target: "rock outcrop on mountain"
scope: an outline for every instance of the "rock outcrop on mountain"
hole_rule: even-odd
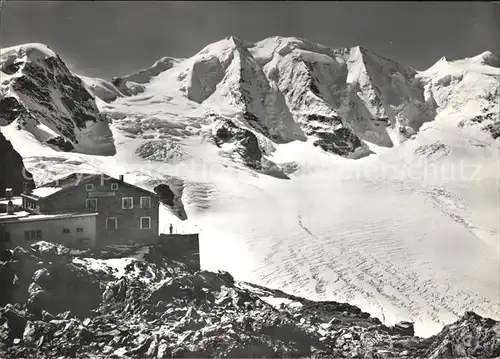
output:
[[[352,305],[334,302],[315,302],[251,284],[235,281],[228,272],[216,273],[194,270],[182,263],[170,260],[160,247],[150,247],[142,259],[131,259],[120,253],[121,260],[130,260],[119,277],[105,263],[113,263],[113,259],[105,257],[97,258],[96,254],[81,252],[75,257],[68,248],[39,242],[26,249],[1,252],[0,355],[11,358],[90,357],[166,358],[171,357],[242,357],[378,358],[395,357],[416,358],[461,356],[491,358],[500,354],[499,322],[469,312],[435,336],[425,339],[413,336],[413,323],[405,322],[389,327]],[[129,247],[128,252],[145,252],[143,248]],[[271,300],[283,303],[279,305],[267,303]]]
[[[6,188],[12,188],[15,195],[22,193],[25,186],[34,187],[34,184],[32,175],[24,166],[22,157],[15,150],[10,142],[6,139],[0,131],[0,196],[3,197]]]
[[[154,187],[154,192],[158,195],[161,202],[165,205],[172,209],[179,219],[183,220],[187,219],[187,215],[182,201],[182,187],[175,192],[172,190],[171,186],[180,180],[171,179],[170,187],[168,184],[162,183]]]
[[[205,47],[202,51],[186,61],[186,69],[182,75],[186,96],[193,101],[209,105],[214,108],[229,109],[237,112],[239,121],[250,129],[254,130],[279,143],[305,139],[300,127],[296,124],[279,90],[269,82],[263,71],[247,48],[247,44],[234,37],[230,37]]]
[[[0,88],[1,125],[7,125],[15,121],[19,129],[23,129],[29,132],[40,141],[51,145],[64,151],[74,151],[93,154],[114,154],[114,146],[111,132],[105,119],[101,116],[93,97],[87,90],[80,78],[72,74],[60,57],[45,46],[40,44],[28,44],[2,49],[0,59],[0,69],[2,76],[2,82]]]
[[[237,126],[229,119],[219,118],[214,119],[213,137],[218,147],[225,143],[233,143],[235,147],[235,151],[239,154],[247,166],[254,169],[261,169],[262,152],[260,148],[258,140],[254,133],[246,129],[241,128]]]
[[[463,316],[457,321],[444,327],[441,332],[427,340],[426,343],[431,343],[427,351],[429,358],[443,358],[474,357],[500,357],[500,326],[498,322],[489,318],[484,318],[473,312],[465,312]]]

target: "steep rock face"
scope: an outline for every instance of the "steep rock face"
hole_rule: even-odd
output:
[[[348,68],[344,59],[336,54],[330,49],[299,39],[291,38],[287,39],[276,38],[265,40],[252,48],[254,55],[264,64],[264,71],[270,82],[276,86],[283,95],[289,108],[295,119],[300,125],[305,134],[318,138],[312,143],[326,151],[349,158],[356,149],[364,146],[357,134],[348,127],[355,127],[342,116],[342,110],[345,106],[347,85]],[[345,128],[339,132],[349,133],[349,146],[343,141],[339,142],[339,137],[334,133],[341,128]],[[260,55],[264,48],[273,48],[272,53]],[[339,150],[340,146],[344,150]]]
[[[346,117],[357,126],[359,123],[372,121],[379,128],[385,131],[384,126],[380,126],[380,122],[384,123],[392,129],[397,130],[394,139],[400,141],[416,133],[423,123],[433,120],[435,115],[432,99],[428,101],[424,98],[424,86],[417,76],[417,72],[410,67],[406,67],[396,62],[373,53],[361,47],[355,47],[343,52],[349,69],[349,75],[347,79],[351,91],[355,91],[357,96],[350,94],[351,100],[347,110],[349,114],[350,108],[363,108],[368,110],[364,112],[352,113],[354,118]],[[391,146],[391,142],[387,137],[381,136],[380,131],[376,130],[368,138],[373,142],[377,142],[382,145]]]
[[[331,49],[296,38],[273,38],[254,45],[254,56],[258,57],[260,52],[266,53],[259,58],[267,58],[263,69],[270,80],[276,83],[286,98],[289,107],[295,118],[311,135],[321,127],[325,130],[336,130],[325,128],[324,124],[312,120],[311,115],[340,118],[343,125],[361,139],[383,146],[393,146],[389,129],[401,134],[403,139],[416,132],[423,122],[433,120],[433,113],[424,99],[422,84],[415,78],[416,72],[389,59],[383,58],[359,47],[347,49]]]
[[[189,82],[186,88],[187,97],[195,102],[204,103],[214,108],[236,110],[239,115],[239,120],[276,142],[288,142],[294,140],[304,140],[305,138],[299,126],[295,123],[292,115],[288,109],[282,95],[276,87],[271,86],[264,73],[248,50],[247,45],[237,38],[231,37],[208,46],[188,61],[193,64],[187,70],[186,76]]]
[[[184,85],[182,89],[190,100],[201,103],[214,94],[218,85],[224,77],[227,69],[234,57],[235,44],[230,37],[225,39],[208,45],[197,54],[191,58],[187,60],[186,68],[179,77]]]
[[[25,169],[22,158],[14,149],[9,141],[5,139],[5,138],[1,132],[0,133],[0,197],[2,197],[6,188],[13,188],[14,194],[18,195],[23,192],[25,181],[32,189],[34,186],[33,178],[30,172]]]
[[[12,122],[18,118],[22,118],[28,115],[25,108],[23,106],[15,97],[5,97],[0,99],[0,120],[2,121],[1,125],[5,125]]]
[[[230,120],[222,118],[216,118],[214,121],[213,135],[215,142],[219,147],[225,143],[231,143],[235,146],[235,151],[241,156],[246,166],[255,169],[261,169],[262,154],[257,137],[250,131],[246,129],[243,129],[237,126]]]
[[[333,104],[338,98],[334,99],[329,91],[335,92],[342,83],[342,77],[346,78],[346,69],[344,64],[334,56],[332,51],[298,39],[286,39],[276,38],[276,47],[273,52],[271,60],[266,63],[263,69],[270,81],[276,84],[285,97],[287,104],[297,121],[303,126],[308,127],[307,115],[317,115],[329,117],[336,115]],[[259,56],[259,46],[265,46],[258,43],[252,49],[255,56]],[[266,48],[272,45],[267,43]]]
[[[52,138],[61,137],[63,142],[69,142],[78,152],[108,154],[114,153],[114,146],[112,142],[112,136],[107,123],[101,116],[92,95],[88,92],[81,79],[70,72],[59,56],[41,44],[26,44],[26,45],[2,49],[1,55],[0,68],[5,76],[1,86],[0,96],[3,108],[8,110],[2,117],[4,124],[17,120],[20,127],[32,133],[38,140],[45,142]],[[58,140],[56,144],[62,141]]]

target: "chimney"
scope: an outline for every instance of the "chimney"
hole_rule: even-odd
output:
[[[124,175],[119,175],[119,181],[122,182],[123,182],[124,178]]]
[[[14,208],[13,204],[11,200],[9,200],[7,204],[7,215],[13,215],[14,213]]]
[[[9,200],[13,198],[13,192],[12,188],[6,188],[5,191],[5,198]]]

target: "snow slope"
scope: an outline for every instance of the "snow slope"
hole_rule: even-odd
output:
[[[109,103],[96,99],[101,114],[109,119],[117,154],[109,157],[70,152],[61,152],[40,143],[28,132],[18,130],[13,122],[0,130],[12,142],[39,184],[73,172],[103,171],[114,175],[125,174],[125,180],[150,189],[167,182],[181,196],[188,219],[181,222],[167,206],[161,213],[162,229],[173,223],[176,232],[200,232],[202,268],[228,270],[238,279],[278,288],[304,297],[351,302],[390,324],[400,320],[413,320],[418,335],[431,335],[467,310],[498,319],[500,315],[499,226],[499,138],[494,139],[498,116],[498,78],[493,55],[488,53],[455,62],[440,61],[428,70],[420,73],[361,48],[331,49],[296,38],[270,38],[253,45],[231,37],[210,45],[189,59],[178,60],[147,79],[140,94],[119,96]],[[283,175],[268,175],[247,166],[238,152],[239,143],[229,141],[219,146],[212,136],[218,124],[214,113],[234,122],[236,127],[250,131],[257,140],[264,164],[273,163]],[[363,156],[353,159],[313,146],[325,133],[331,135],[344,128],[362,141]]]

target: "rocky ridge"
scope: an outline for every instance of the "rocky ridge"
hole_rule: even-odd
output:
[[[195,271],[187,264],[169,260],[159,247],[123,247],[98,253],[75,251],[45,242],[38,242],[25,249],[1,250],[0,279],[2,290],[0,300],[0,356],[34,358],[70,357],[89,358],[120,357],[131,358],[206,357],[235,357],[386,358],[390,357],[421,358],[473,357],[490,358],[500,356],[500,323],[468,311],[456,322],[445,326],[439,334],[426,339],[415,337],[412,323],[402,322],[394,326],[387,326],[356,307],[338,302],[315,302],[247,283],[235,281],[228,272]],[[119,275],[106,265],[125,260],[126,264]]]

